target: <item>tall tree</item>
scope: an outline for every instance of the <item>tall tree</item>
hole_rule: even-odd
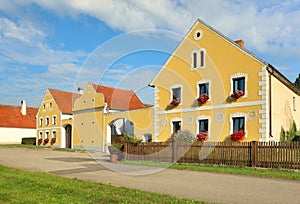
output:
[[[294,83],[297,88],[300,89],[300,74],[299,74],[295,81],[295,83]]]

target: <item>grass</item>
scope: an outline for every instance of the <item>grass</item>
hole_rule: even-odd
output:
[[[120,187],[78,180],[79,179],[70,179],[44,173],[32,172],[23,171],[0,166],[0,203],[77,203],[152,203],[205,203],[203,202],[180,199],[166,195],[151,193]]]
[[[231,174],[235,174],[252,176],[263,177],[275,178],[288,179],[300,180],[300,172],[292,170],[270,169],[263,169],[246,167],[242,167],[220,166],[215,165],[185,164],[181,164],[161,163],[157,162],[139,161],[129,161],[127,160],[122,163],[137,165],[155,166],[156,167],[168,168],[182,170],[202,171],[209,172],[222,173]]]

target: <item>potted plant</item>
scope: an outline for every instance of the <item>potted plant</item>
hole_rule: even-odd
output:
[[[235,99],[239,99],[241,97],[245,95],[245,92],[241,90],[237,90],[232,93],[234,94],[231,94],[231,98]]]
[[[208,136],[208,132],[206,130],[205,132],[201,132],[198,134],[197,135],[197,140],[203,142],[206,140],[207,140]]]
[[[40,145],[42,143],[43,139],[41,138],[38,139],[38,144]]]
[[[49,142],[49,138],[45,138],[44,141],[45,145],[46,144]]]
[[[205,103],[209,100],[209,98],[208,94],[201,94],[197,100],[199,105],[201,105]]]
[[[110,162],[114,163],[118,161],[118,154],[120,151],[118,148],[112,145],[110,146],[108,146],[108,148],[110,155]]]
[[[243,130],[240,130],[238,131],[233,132],[232,136],[231,134],[231,140],[234,141],[241,141],[245,135],[247,133]]]
[[[56,138],[52,138],[51,140],[51,144],[54,144],[56,142]]]
[[[172,98],[174,99],[170,102],[170,106],[175,107],[179,105],[180,101],[178,98]]]

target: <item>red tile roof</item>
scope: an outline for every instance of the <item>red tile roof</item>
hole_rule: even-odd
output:
[[[0,127],[5,127],[24,128],[36,128],[36,116],[38,109],[39,108],[27,107],[26,110],[26,115],[22,115],[21,112],[21,106],[20,106],[0,105]]]
[[[105,102],[107,103],[108,107],[112,109],[125,110],[130,110],[144,108],[152,106],[147,104],[142,103],[135,93],[131,90],[127,90],[109,87],[95,84],[93,84],[93,88],[99,93],[103,93],[105,97]]]
[[[75,94],[77,93],[63,91],[52,89],[48,89],[51,94],[53,98],[57,104],[61,112],[67,114],[72,114],[72,112],[73,102],[80,96],[82,95],[78,94]]]

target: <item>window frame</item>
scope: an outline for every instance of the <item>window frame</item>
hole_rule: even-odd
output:
[[[192,70],[198,69],[201,68],[205,68],[206,66],[206,49],[202,48],[198,50],[192,50],[190,57],[191,55],[191,63],[190,65]]]
[[[230,114],[229,122],[230,126],[230,132],[229,136],[230,138],[234,131],[234,118],[242,118],[243,116],[244,120],[244,129],[245,133],[246,133],[244,137],[247,138],[248,131],[247,130],[247,123],[248,119],[247,117],[247,113],[241,112],[235,112],[237,113]]]
[[[49,116],[46,116],[45,121],[45,126],[49,126],[50,124],[50,120]]]
[[[58,116],[54,115],[52,117],[52,125],[57,125],[57,117]]]
[[[174,85],[170,87],[170,103],[174,98],[174,89],[180,89],[180,93],[179,104],[177,105],[182,105],[183,99],[182,94],[183,92],[182,85]]]
[[[230,88],[229,97],[232,93],[233,95],[235,85],[234,84],[234,80],[240,78],[244,78],[244,95],[240,98],[244,98],[248,97],[247,83],[248,81],[248,74],[246,73],[237,73],[230,76]]]
[[[210,121],[210,116],[204,115],[197,117],[196,120],[196,135],[200,133],[200,121],[202,121],[207,120],[208,122],[207,127],[208,125],[207,138],[210,138],[210,130],[211,124],[210,126],[211,119]]]
[[[174,130],[175,126],[174,128],[174,123],[175,123],[179,122],[180,128],[178,131],[179,133],[182,129],[182,119],[180,118],[174,118],[170,120],[170,129],[171,127],[170,131],[172,135],[173,134],[175,133]]]

